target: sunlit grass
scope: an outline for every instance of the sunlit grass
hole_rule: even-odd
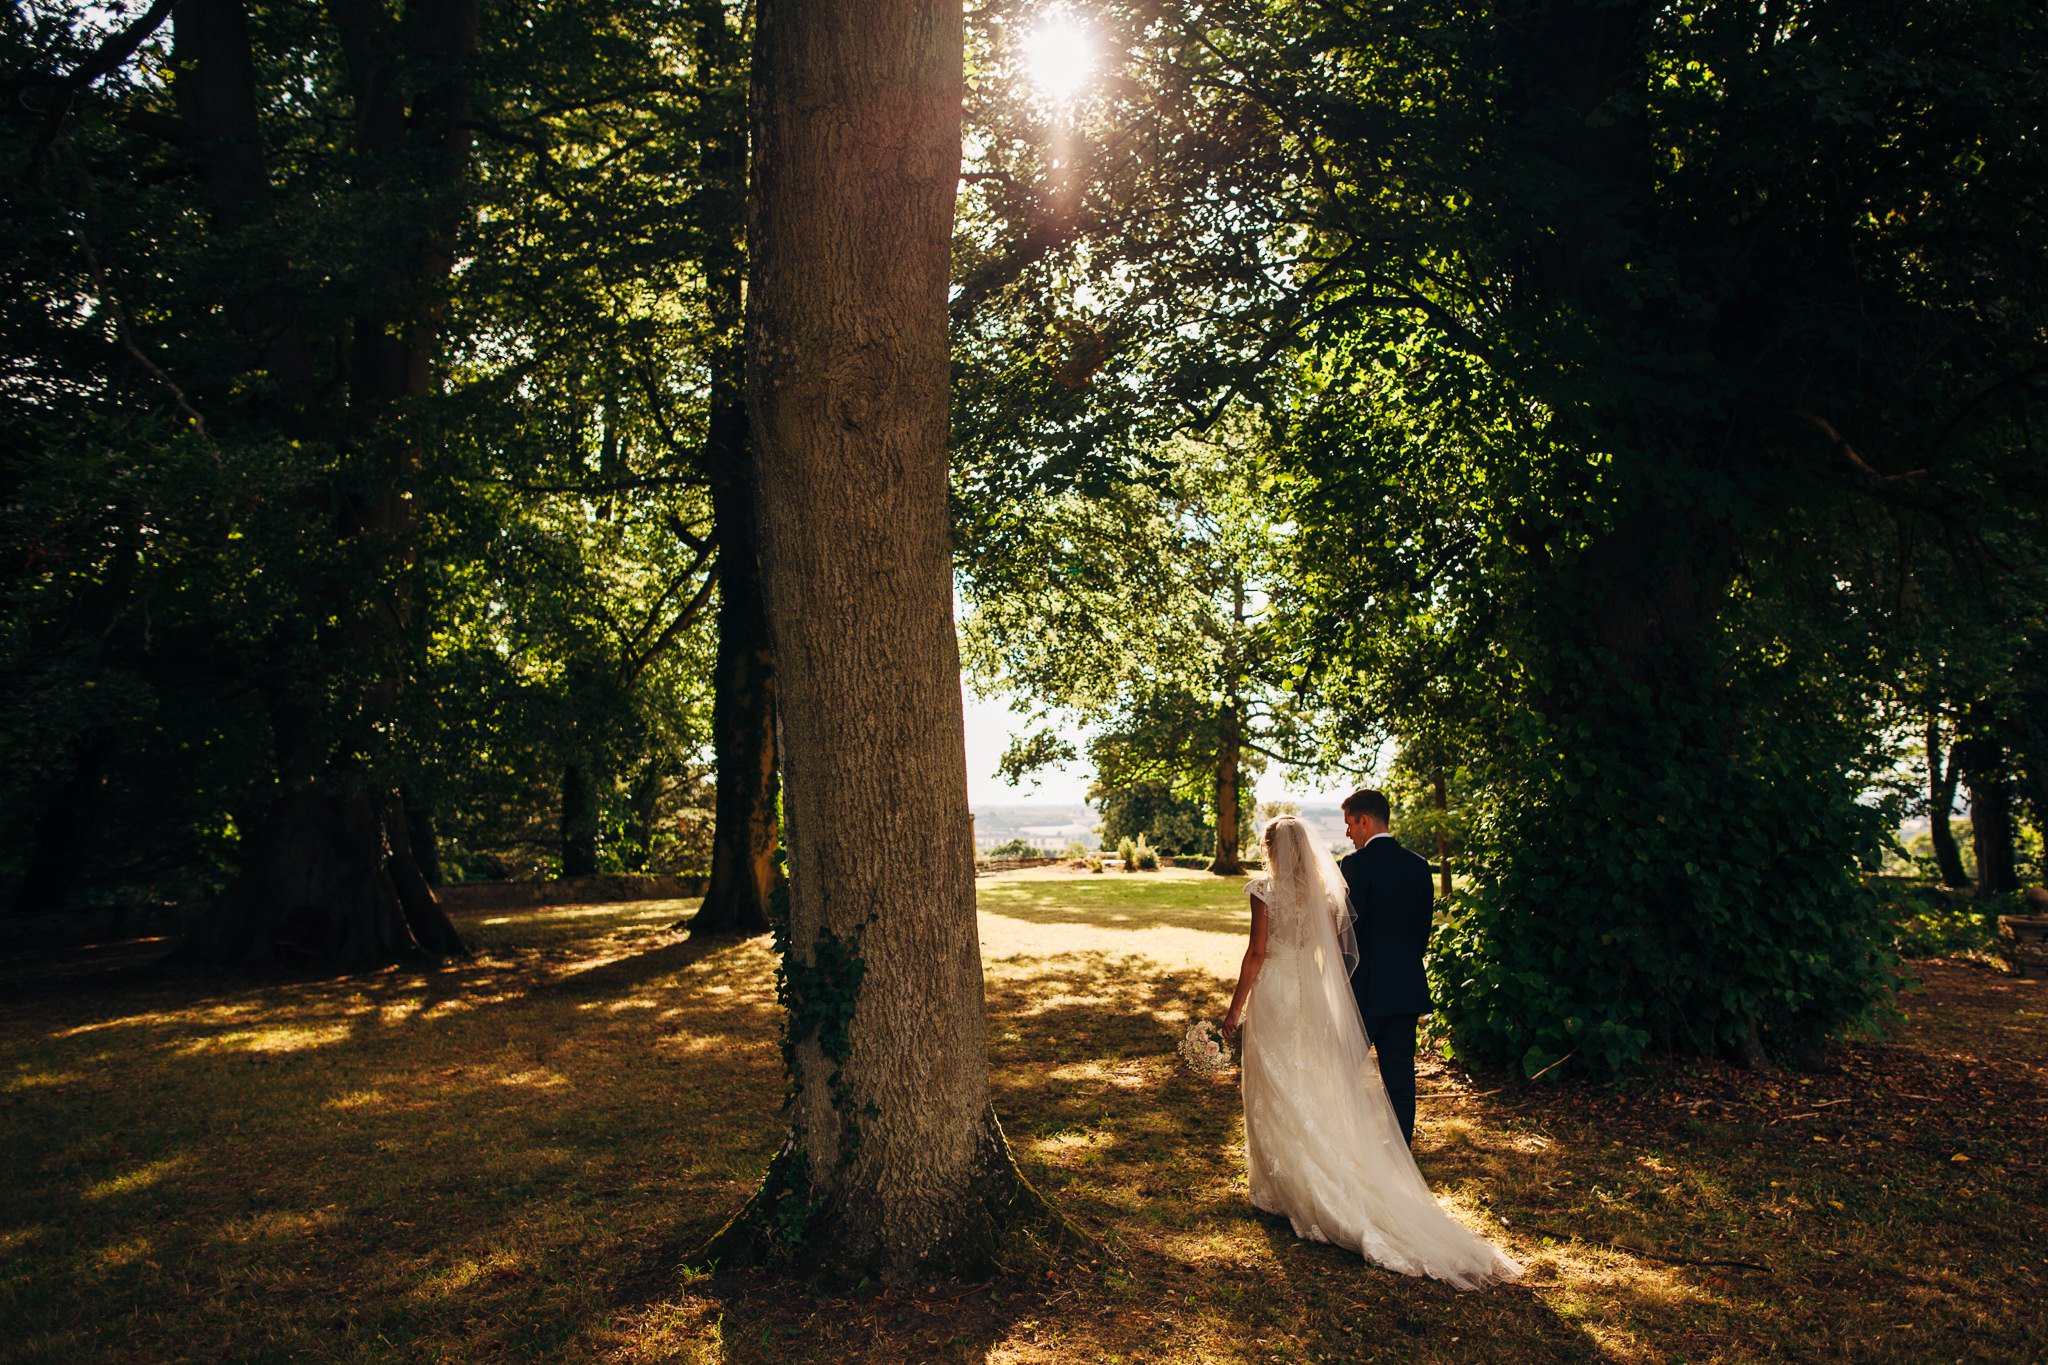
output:
[[[81,1192],[86,1200],[103,1200],[143,1190],[158,1183],[186,1162],[185,1156],[177,1155],[143,1165],[87,1184]]]
[[[1247,1208],[1236,1086],[1178,1071],[1171,1045],[1189,1018],[1220,1015],[1243,942],[1242,882],[1192,873],[988,877],[980,883],[995,1102],[1026,1174],[1101,1242],[1042,1277],[808,1295],[770,1277],[684,1277],[681,1256],[743,1202],[782,1133],[773,960],[765,941],[696,946],[670,930],[688,904],[553,907],[464,918],[478,961],[442,970],[252,985],[223,980],[40,984],[52,963],[0,965],[0,1134],[10,1158],[0,1190],[0,1359],[73,1362],[191,1359],[682,1361],[2010,1360],[2024,1358],[2043,1328],[2042,1186],[2048,990],[1971,969],[1930,965],[1899,1037],[1835,1048],[1815,1075],[1755,1077],[1713,1064],[1665,1067],[1626,1086],[1526,1085],[1425,1060],[1418,1159],[1445,1201],[1529,1263],[1524,1285],[1471,1296],[1373,1269]]]

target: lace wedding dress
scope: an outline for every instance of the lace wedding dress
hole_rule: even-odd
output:
[[[1267,906],[1267,955],[1256,977],[1244,1018],[1241,1069],[1251,1200],[1260,1210],[1288,1217],[1297,1236],[1345,1247],[1403,1274],[1427,1275],[1467,1289],[1518,1277],[1522,1268],[1496,1247],[1452,1218],[1434,1199],[1411,1156],[1371,1055],[1348,980],[1357,956],[1347,892],[1333,860],[1298,820],[1283,816],[1266,830],[1268,876],[1251,882],[1248,890]]]

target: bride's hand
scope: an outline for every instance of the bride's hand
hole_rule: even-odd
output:
[[[1233,1008],[1225,1017],[1222,1023],[1222,1029],[1226,1036],[1235,1036],[1242,1024],[1242,1010]]]

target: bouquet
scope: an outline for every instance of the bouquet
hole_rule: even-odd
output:
[[[1218,1025],[1211,1020],[1199,1020],[1189,1026],[1178,1047],[1179,1054],[1190,1070],[1199,1075],[1216,1075],[1227,1071],[1232,1063],[1231,1051]]]

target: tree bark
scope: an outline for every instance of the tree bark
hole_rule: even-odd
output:
[[[758,11],[747,365],[758,475],[762,571],[781,700],[791,874],[785,964],[791,1087],[789,1142],[754,1201],[705,1250],[720,1265],[782,1254],[833,1278],[869,1273],[887,1281],[988,1268],[1020,1221],[1046,1216],[1016,1169],[990,1101],[952,588],[946,445],[949,399],[947,286],[961,132],[962,14],[957,0],[767,0]]]
[[[571,762],[565,766],[562,779],[562,796],[560,822],[561,874],[564,878],[595,875],[598,871],[598,811],[589,770],[583,762]]]
[[[1949,888],[1964,888],[1970,884],[1951,825],[1951,819],[1959,775],[1955,752],[1950,752],[1945,760],[1940,727],[1937,719],[1929,717],[1926,731],[1926,748],[1929,773],[1929,804],[1930,834],[1941,883]]]
[[[713,731],[716,790],[711,874],[702,906],[689,923],[690,932],[753,934],[768,930],[773,902],[784,881],[780,863],[779,777],[775,725],[775,658],[756,554],[754,491],[749,470],[712,478],[714,521],[720,537],[720,594],[717,653],[714,666]]]
[[[627,831],[626,847],[622,851],[623,866],[630,872],[647,872],[652,865],[652,855],[658,833],[659,804],[663,785],[661,772],[649,763],[634,779],[629,789],[627,802],[629,825]]]
[[[1239,772],[1242,755],[1242,719],[1235,703],[1225,705],[1220,717],[1218,754],[1215,779],[1216,853],[1209,870],[1216,875],[1241,875],[1244,869],[1240,858],[1241,818],[1239,795]]]
[[[754,458],[747,407],[744,296],[746,253],[741,238],[746,212],[748,134],[744,101],[736,97],[745,61],[719,0],[700,0],[696,14],[703,83],[729,100],[730,117],[708,138],[701,161],[697,218],[707,225],[702,260],[714,330],[720,339],[712,354],[710,409],[701,462],[709,487],[719,551],[718,643],[713,675],[714,823],[711,869],[704,901],[687,925],[692,934],[756,934],[769,929],[774,899],[783,886],[773,648],[759,568]]]
[[[368,787],[338,792],[324,785],[289,789],[276,800],[250,844],[255,854],[209,916],[180,949],[182,959],[210,964],[259,966],[286,962],[352,969],[402,959],[466,953],[411,857],[402,806],[394,792],[381,799]]]
[[[1981,900],[2018,890],[2015,850],[2015,826],[2010,786],[1997,761],[1998,755],[1986,741],[1971,741],[1975,761],[1966,769],[1964,779],[1969,791],[1973,842],[1977,871],[1975,896]]]
[[[438,829],[430,806],[406,789],[400,788],[400,798],[404,808],[409,842],[421,875],[430,888],[443,885],[444,875],[440,859]]]
[[[1448,801],[1447,776],[1439,769],[1433,776],[1433,802],[1439,818],[1436,833],[1440,896],[1445,897],[1451,896],[1453,884],[1447,823]]]

